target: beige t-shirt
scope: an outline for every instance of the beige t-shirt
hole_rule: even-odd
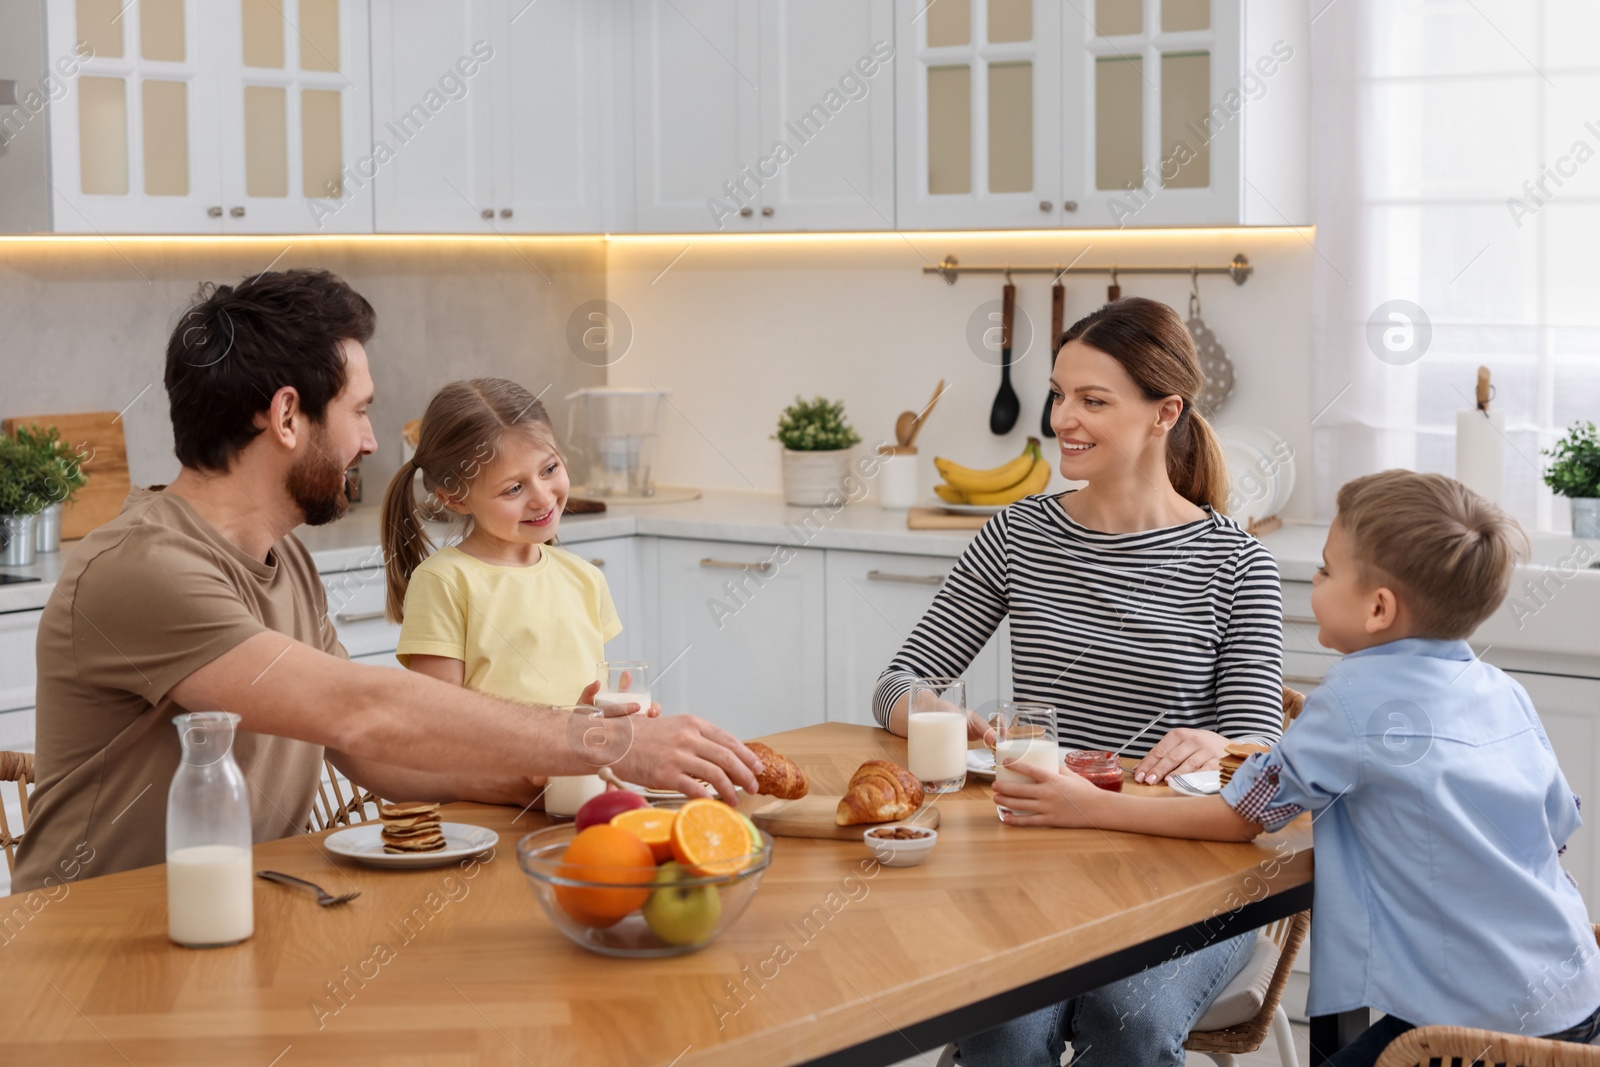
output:
[[[66,880],[72,870],[89,877],[164,862],[167,794],[182,751],[172,717],[186,710],[167,694],[182,679],[259,632],[273,630],[335,655],[346,655],[326,617],[326,597],[310,554],[292,534],[275,543],[264,562],[252,558],[214,529],[182,498],[152,489],[134,489],[117,518],[93,531],[75,547],[42,615],[38,638],[36,770],[38,781],[13,883],[15,893]],[[232,751],[250,787],[254,841],[261,842],[294,834],[306,824],[321,769],[322,746],[275,736],[239,732]],[[92,862],[78,862],[84,843],[92,848]]]

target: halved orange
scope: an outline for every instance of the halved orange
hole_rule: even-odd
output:
[[[622,828],[633,834],[649,846],[658,864],[674,858],[671,843],[671,829],[676,817],[676,812],[665,808],[645,807],[622,812],[610,819],[610,825]]]
[[[671,826],[671,846],[674,858],[682,865],[704,876],[719,876],[736,874],[754,861],[752,839],[746,823],[737,810],[716,799],[700,798],[689,801],[680,808]]]

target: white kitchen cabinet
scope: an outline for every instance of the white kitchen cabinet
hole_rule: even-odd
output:
[[[663,538],[658,541],[656,650],[652,657],[652,695],[666,711],[696,714],[746,739],[825,721],[826,691],[824,555],[820,550]]]
[[[623,628],[622,633],[604,646],[607,660],[643,660],[655,666],[646,619],[654,618],[648,607],[654,600],[642,579],[640,557],[643,552],[655,548],[652,539],[630,536],[586,541],[564,546],[570,551],[599,568],[606,583]]]
[[[382,564],[368,568],[326,573],[321,576],[327,599],[328,617],[336,629],[340,641],[352,659],[358,660],[374,655],[387,655],[393,663],[393,652],[397,648],[400,626],[389,622],[385,616],[386,583]]]
[[[36,664],[35,651],[37,630],[43,613],[41,609],[0,613],[0,712],[32,708],[35,704]]]
[[[426,4],[393,0],[376,0],[371,14],[375,152],[381,144],[389,157],[375,168],[377,232],[518,233],[603,232],[603,203],[611,180],[605,158],[606,132],[615,122],[608,94],[616,56],[609,5],[572,0],[434,0]]]
[[[949,0],[937,5],[897,0],[897,223],[902,228],[1022,228],[1260,224],[1308,223],[1309,15],[1293,5],[1244,4],[1242,0],[1103,0],[1081,11],[1041,0]]]
[[[826,555],[828,720],[875,726],[871,698],[878,678],[932,602],[954,562],[948,558],[829,550]],[[967,704],[974,709],[1009,695],[1008,625],[1004,624],[961,675],[967,680]]]
[[[730,232],[888,229],[893,227],[893,27],[889,0],[641,0],[633,14],[635,218],[639,232]]]
[[[46,0],[45,55],[80,58],[69,90],[50,106],[48,183],[52,191],[48,228],[62,233],[359,233],[372,231],[371,192],[350,177],[361,156],[370,154],[370,86],[367,0]]]

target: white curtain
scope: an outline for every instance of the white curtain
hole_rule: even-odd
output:
[[[1477,366],[1489,366],[1506,421],[1503,503],[1530,529],[1568,531],[1570,510],[1542,482],[1545,449],[1576,419],[1600,421],[1600,67],[1600,3],[1588,0],[1313,0],[1313,145],[1317,260],[1314,267],[1312,406],[1317,510],[1328,519],[1338,487],[1354,476],[1395,466],[1454,474],[1455,412],[1472,407]]]

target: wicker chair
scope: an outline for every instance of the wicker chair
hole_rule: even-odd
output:
[[[1445,1067],[1457,1062],[1463,1065],[1482,1063],[1519,1067],[1600,1067],[1600,1047],[1473,1028],[1435,1025],[1420,1027],[1403,1033],[1389,1044],[1377,1060],[1376,1067],[1425,1067],[1436,1059]],[[1594,934],[1600,944],[1600,925],[1594,925]]]
[[[16,790],[21,816],[21,824],[13,837],[5,810],[4,791],[0,789],[0,849],[4,850],[8,872],[14,873],[16,848],[22,839],[29,819],[29,804],[32,788],[35,783],[34,756],[30,753],[7,751],[0,751],[0,783],[12,783]]]
[[[319,782],[317,792],[306,828],[308,832],[315,832],[334,827],[346,827],[377,819],[378,798],[372,792],[359,789],[334,766],[331,761],[324,759],[326,780]]]

